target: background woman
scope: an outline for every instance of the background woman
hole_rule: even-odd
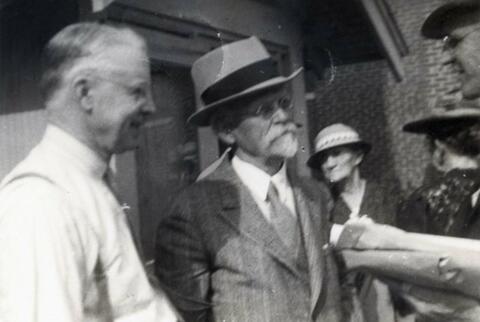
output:
[[[358,133],[352,128],[344,124],[337,123],[322,129],[318,134],[315,140],[315,152],[309,159],[307,163],[311,168],[320,169],[331,190],[335,202],[330,217],[330,222],[343,225],[348,219],[366,215],[378,223],[387,224],[393,224],[396,206],[396,200],[388,195],[375,183],[362,177],[359,168],[365,156],[371,150],[371,145],[361,139]],[[366,274],[353,273],[355,274],[344,274],[342,281],[342,286],[344,293],[344,303],[350,314],[350,321],[386,322],[395,321],[395,316],[388,288],[383,284]]]
[[[393,196],[384,193],[383,189],[376,183],[361,176],[359,167],[365,156],[371,150],[371,145],[361,139],[358,133],[353,128],[340,123],[329,126],[320,131],[315,140],[315,152],[309,159],[307,164],[313,169],[320,169],[331,190],[335,202],[330,220],[334,223],[342,224],[350,218],[366,215],[378,223],[387,224],[393,224],[396,206],[396,202]]]

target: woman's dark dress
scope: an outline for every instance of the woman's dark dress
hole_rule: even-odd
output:
[[[393,309],[388,301],[384,297],[389,295],[387,287],[377,281],[374,281],[370,275],[358,273],[349,273],[341,277],[342,288],[344,293],[343,303],[353,316],[350,321],[380,322],[387,321],[393,321],[387,319],[387,315],[393,315]],[[393,195],[388,194],[376,183],[367,181],[363,198],[360,207],[359,215],[366,215],[373,219],[376,223],[393,225],[395,221],[397,202]],[[345,201],[337,194],[333,191],[334,202],[334,206],[331,212],[330,222],[338,224],[344,224],[349,218],[351,211]],[[383,316],[379,316],[378,311],[384,313]],[[354,306],[356,305],[362,306],[360,308]],[[359,300],[358,304],[354,302]],[[358,313],[360,309],[362,313]],[[363,314],[363,318],[359,315]]]
[[[480,172],[477,170],[466,170],[454,169],[430,182],[422,186],[412,193],[402,206],[398,215],[398,223],[401,228],[407,231],[458,237],[480,239],[479,202],[472,206],[472,195],[480,189]]]
[[[397,203],[396,198],[390,194],[385,193],[384,188],[373,182],[367,181],[366,184],[364,196],[361,203],[359,215],[367,215],[377,223],[392,225],[395,223],[395,218]],[[344,224],[349,218],[351,211],[343,199],[334,193],[334,197],[335,203],[331,213],[330,221],[339,224]]]

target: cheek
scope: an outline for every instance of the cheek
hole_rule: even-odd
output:
[[[260,124],[256,124],[249,122],[242,122],[238,127],[236,131],[237,135],[237,140],[241,141],[251,146],[256,146],[260,147],[264,146],[267,137],[265,134],[265,129]]]
[[[325,163],[321,163],[321,166],[320,167],[323,173],[326,173],[327,167]]]
[[[339,157],[334,159],[330,161],[330,167],[331,171],[339,173],[348,172],[349,172],[350,165],[349,163],[349,159],[341,156]]]

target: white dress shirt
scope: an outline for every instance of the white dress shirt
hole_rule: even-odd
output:
[[[176,321],[175,314],[165,297],[160,296],[150,285],[134,245],[124,212],[103,179],[108,166],[97,154],[68,134],[53,126],[48,126],[44,137],[38,146],[3,180],[0,191],[0,322],[104,322],[108,321],[125,322]]]
[[[235,155],[232,159],[231,163],[234,170],[241,180],[243,184],[247,187],[261,211],[268,221],[270,221],[270,206],[267,197],[270,182],[272,182],[278,191],[280,201],[286,205],[293,215],[296,215],[296,210],[294,194],[291,186],[288,180],[286,168],[286,164],[284,163],[279,171],[272,176],[255,166],[243,160]]]

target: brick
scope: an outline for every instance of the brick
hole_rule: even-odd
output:
[[[335,80],[329,84],[330,72],[326,72],[324,80],[319,81],[315,90],[316,99],[309,102],[310,138],[312,143],[317,132],[322,128],[334,122],[343,122],[356,128],[366,140],[372,143],[374,148],[362,165],[362,171],[365,177],[379,180],[387,189],[398,187],[405,193],[420,185],[423,179],[424,169],[429,159],[422,136],[403,133],[401,128],[407,122],[428,114],[445,95],[450,90],[458,86],[458,77],[439,65],[443,56],[441,42],[423,39],[420,34],[420,28],[426,16],[442,2],[441,0],[387,0],[409,47],[409,53],[403,60],[406,76],[402,83],[396,82],[385,60],[361,63],[335,67]]]

